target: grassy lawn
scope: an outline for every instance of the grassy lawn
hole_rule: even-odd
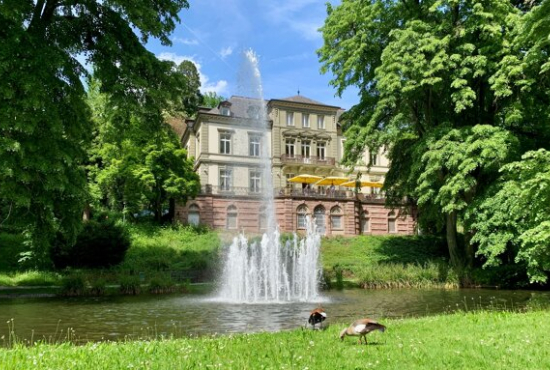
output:
[[[322,248],[322,261],[325,274],[334,281],[340,273],[345,285],[358,285],[365,288],[432,287],[457,287],[457,279],[450,271],[446,257],[447,253],[446,246],[442,239],[428,236],[359,236],[351,238],[329,238],[323,239]]]
[[[458,369],[550,369],[550,311],[534,311],[526,313],[494,312],[470,312],[414,319],[380,320],[388,327],[385,333],[376,332],[368,335],[369,345],[358,345],[355,337],[346,337],[342,343],[337,335],[348,323],[332,323],[324,332],[298,329],[289,332],[246,334],[166,340],[142,341],[114,343],[94,343],[78,346],[69,343],[53,344],[43,344],[27,347],[15,344],[8,348],[0,349],[0,363],[5,370],[50,369],[238,369]]]
[[[0,286],[41,286],[64,285],[67,276],[74,278],[77,274],[87,285],[101,284],[105,285],[119,284],[123,281],[131,280],[130,284],[147,283],[152,279],[168,284],[175,272],[183,274],[198,272],[210,277],[219,265],[220,240],[222,236],[215,232],[187,227],[164,227],[143,225],[128,225],[132,242],[124,260],[120,265],[108,269],[98,270],[31,271],[22,269],[17,263],[17,256],[21,249],[21,239],[12,235],[0,234]],[[325,279],[336,283],[367,288],[400,287],[432,287],[439,286],[452,287],[456,286],[456,279],[449,272],[448,265],[445,259],[446,249],[444,243],[439,239],[431,237],[403,236],[359,236],[347,238],[322,238],[322,259]]]

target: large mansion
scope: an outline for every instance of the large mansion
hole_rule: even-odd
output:
[[[383,151],[370,153],[366,151],[355,168],[346,168],[339,163],[343,155],[345,138],[342,134],[339,121],[343,109],[328,105],[298,95],[288,98],[266,100],[267,117],[263,117],[259,99],[234,96],[213,109],[201,109],[194,120],[187,121],[181,139],[190,157],[195,157],[195,169],[199,175],[202,186],[200,195],[177,208],[175,217],[184,224],[204,224],[216,229],[244,230],[249,233],[262,232],[266,225],[265,206],[261,199],[266,181],[262,181],[262,152],[270,159],[276,221],[283,233],[304,229],[306,216],[310,215],[323,235],[390,234],[412,234],[415,230],[414,212],[406,212],[384,208],[384,195],[378,187],[350,187],[331,184],[316,185],[315,181],[328,177],[383,183],[388,167],[388,161]],[[265,121],[265,128],[258,128],[258,120]],[[305,182],[293,182],[303,177]]]

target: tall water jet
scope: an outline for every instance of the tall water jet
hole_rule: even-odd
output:
[[[282,242],[276,223],[271,165],[272,159],[270,154],[269,129],[267,108],[264,100],[257,54],[250,50],[244,53],[244,60],[239,76],[239,86],[241,94],[252,98],[251,106],[255,106],[258,111],[254,116],[255,128],[264,133],[264,140],[260,150],[262,178],[262,201],[266,211],[267,231],[258,242],[249,243],[244,234],[236,236],[226,252],[218,299],[222,301],[237,303],[257,303],[310,301],[315,302],[319,301],[318,285],[321,273],[319,265],[320,249],[320,236],[316,231],[314,223],[307,220],[307,230],[305,239],[299,239],[295,233],[293,238]]]

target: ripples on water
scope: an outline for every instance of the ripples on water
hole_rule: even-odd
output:
[[[389,318],[412,317],[452,312],[458,310],[488,309],[493,310],[520,310],[533,307],[550,306],[550,293],[533,291],[477,290],[402,290],[356,290],[324,292],[322,302],[274,304],[234,304],[222,303],[209,296],[185,295],[120,297],[84,298],[34,298],[0,299],[0,337],[8,335],[8,321],[14,318],[15,334],[22,339],[45,339],[50,341],[66,339],[68,331],[73,339],[80,341],[117,340],[128,338],[152,338],[160,336],[180,336],[290,330],[304,325],[310,311],[320,303],[328,312],[328,323],[347,323],[358,317]]]

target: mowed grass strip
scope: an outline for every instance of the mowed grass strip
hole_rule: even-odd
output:
[[[288,369],[510,369],[550,369],[550,311],[534,311],[526,313],[496,312],[469,312],[430,317],[395,320],[381,320],[388,328],[385,333],[376,332],[368,335],[369,345],[358,345],[356,337],[346,337],[342,343],[337,335],[348,323],[332,323],[324,332],[299,329],[285,332],[230,335],[183,339],[106,343],[91,343],[81,346],[65,343],[55,345],[41,344],[29,347],[21,346],[0,349],[0,363],[5,370],[50,369]]]

